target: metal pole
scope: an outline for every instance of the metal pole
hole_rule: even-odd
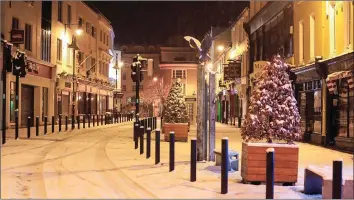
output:
[[[61,127],[62,129],[61,125],[62,127],[62,116],[63,115],[59,114],[59,132],[61,132]]]
[[[71,115],[71,119],[72,131],[75,127],[75,117],[74,119],[75,115]]]
[[[75,57],[75,50],[73,47],[73,87],[72,104],[72,117],[73,115],[72,119],[75,119],[75,111],[76,105],[75,107],[76,101],[76,71],[75,66],[76,62]],[[72,123],[72,129],[76,128],[74,127],[74,123]]]
[[[36,136],[39,136],[39,116],[36,116]]]
[[[18,112],[16,109],[15,114],[15,138],[16,140],[19,139],[19,131],[18,116]]]
[[[169,155],[169,172],[174,171],[175,165],[175,134],[172,130],[170,133],[169,144],[170,148]]]
[[[160,163],[160,131],[158,128],[155,132],[155,164],[156,164]]]
[[[273,199],[274,197],[274,148],[268,148],[266,152],[266,166],[267,164],[266,171],[266,199]]]
[[[147,128],[147,150],[146,157],[147,159],[150,158],[151,148],[151,128]]]
[[[77,126],[79,130],[80,128],[80,116],[78,114],[77,119]]]
[[[48,134],[47,133],[47,116],[44,116],[44,135]]]
[[[55,119],[53,115],[52,118],[52,133],[54,133],[54,129],[56,129],[54,127],[55,123]]]
[[[194,137],[191,141],[191,157],[190,174],[190,180],[191,182],[195,182],[196,180],[196,173],[197,157],[197,152],[196,154],[197,149],[196,140]]]
[[[86,120],[86,114],[83,114],[83,128],[85,128]]]
[[[228,138],[226,137],[222,139],[222,155],[221,172],[221,194],[227,194],[228,192],[228,167],[229,163],[228,148]]]
[[[140,63],[138,62],[136,70],[136,112],[134,113],[139,114],[139,103],[140,99],[139,98],[140,82]]]
[[[20,87],[19,79],[19,75],[16,75],[16,79],[15,92],[15,139],[18,139],[19,124],[18,120],[19,114],[20,113],[19,110],[19,85]],[[7,104],[3,105],[6,106],[6,105]],[[5,67],[7,66],[2,66]]]
[[[342,165],[343,165],[341,160],[334,160],[333,163],[333,173],[332,178],[333,182],[332,183],[332,199],[342,199]]]
[[[144,152],[144,127],[142,126],[140,126],[139,137],[140,135],[140,154],[143,154]]]
[[[30,125],[31,121],[31,117],[28,117],[27,124],[27,138],[30,138],[31,134],[30,132],[31,132],[30,128],[31,126]]]
[[[7,66],[6,67],[5,59],[3,59],[3,67],[2,71],[3,79],[2,78],[3,86],[2,103],[3,103],[2,110],[2,144],[5,144],[6,142],[6,127],[7,109],[6,103],[7,87],[7,74],[6,70]],[[9,48],[10,53],[11,51],[11,50],[10,46],[6,46],[8,45],[4,43],[3,46],[3,52],[5,52],[5,48]],[[6,55],[3,56],[3,57],[4,58]]]
[[[139,124],[138,123],[134,123],[134,137],[135,149],[138,149],[138,139],[139,137],[138,138],[139,134],[138,136],[139,132]]]
[[[68,128],[68,116],[65,116],[65,129],[67,132]]]
[[[91,122],[91,115],[89,113],[88,118],[88,128],[90,128],[91,124],[90,126]]]

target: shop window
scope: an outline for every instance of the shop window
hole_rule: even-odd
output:
[[[353,138],[354,136],[354,90],[350,88],[349,87],[347,78],[344,78],[337,81],[338,89],[338,102],[339,120],[338,118],[339,123],[338,136],[341,137],[349,137]]]
[[[48,88],[44,87],[42,89],[42,121],[44,121],[44,116],[48,116]]]
[[[10,121],[11,123],[15,123],[15,82],[10,82]]]

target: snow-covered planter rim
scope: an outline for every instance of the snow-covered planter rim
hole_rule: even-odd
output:
[[[296,144],[279,143],[275,143],[259,142],[244,142],[242,143],[248,145],[246,146],[262,147],[281,147],[294,148],[298,148],[300,147]]]

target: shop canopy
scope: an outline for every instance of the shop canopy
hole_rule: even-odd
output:
[[[354,71],[350,71],[352,70],[348,71],[343,71],[335,72],[327,76],[326,81],[330,93],[334,93],[337,87],[336,86],[336,80],[344,78],[347,78],[349,88],[352,89],[354,88]]]

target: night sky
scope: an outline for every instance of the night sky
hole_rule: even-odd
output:
[[[165,44],[167,39],[171,36],[179,36],[190,35],[202,39],[203,35],[209,30],[211,26],[218,27],[229,27],[229,23],[234,21],[244,8],[249,5],[249,2],[243,1],[238,2],[234,1],[198,1],[194,2],[188,1],[175,2],[167,1],[159,2],[153,1],[149,2],[145,1],[141,2],[135,1],[90,1],[85,3],[96,8],[106,16],[112,23],[115,34],[115,44],[147,44],[160,45]]]

